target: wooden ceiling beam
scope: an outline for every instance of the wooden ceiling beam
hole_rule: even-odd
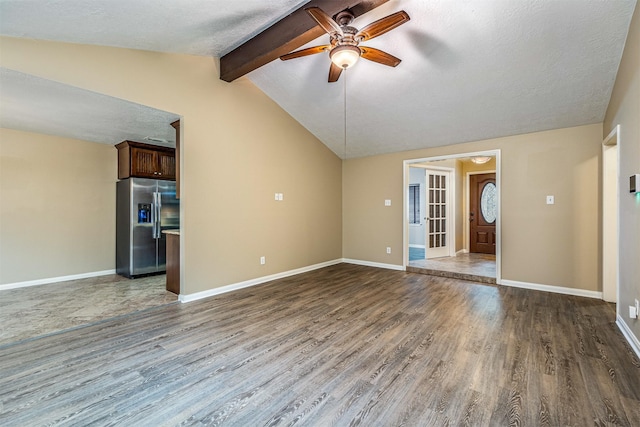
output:
[[[230,82],[300,47],[325,33],[323,29],[307,14],[304,9],[313,6],[319,7],[331,17],[346,9],[350,9],[355,17],[362,15],[388,1],[389,0],[311,0],[300,8],[224,56],[220,60],[220,79],[225,81]]]

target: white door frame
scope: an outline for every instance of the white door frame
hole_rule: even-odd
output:
[[[620,235],[618,222],[620,197],[619,180],[619,163],[620,125],[617,125],[603,141],[602,146],[602,187],[603,191],[602,200],[602,276],[603,300],[610,302],[619,302],[619,256],[618,252]]]
[[[411,232],[416,233],[415,228],[419,229],[420,233],[421,239],[424,239],[426,233],[425,231],[426,227],[424,214],[423,209],[424,204],[426,209],[425,192],[425,188],[426,182],[421,182],[426,178],[423,173],[421,179],[419,183],[420,187],[420,223],[418,224],[413,223],[409,225],[409,237],[411,237]],[[417,247],[426,250],[426,241],[422,244],[411,243],[411,239],[409,239],[409,247]],[[420,171],[424,172],[424,168],[420,167],[420,165],[412,165],[411,168]],[[411,180],[406,188],[409,189],[410,185],[416,184],[415,180]],[[407,198],[407,203],[411,202]],[[410,206],[408,204],[407,208],[408,210]]]
[[[408,263],[408,243],[409,239],[408,210],[408,202],[407,198],[409,181],[409,166],[416,167],[418,163],[432,162],[441,160],[458,159],[480,156],[492,156],[496,158],[496,184],[498,191],[497,198],[496,239],[496,283],[501,285],[501,223],[501,194],[502,190],[501,179],[501,149],[494,149],[483,151],[462,153],[429,157],[414,159],[408,159],[403,161],[403,205],[405,210],[403,217],[403,264],[406,270]]]

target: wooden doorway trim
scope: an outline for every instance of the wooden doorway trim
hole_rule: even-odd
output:
[[[403,264],[405,269],[409,262],[408,245],[409,240],[408,207],[408,197],[409,171],[410,165],[414,167],[421,163],[453,159],[463,159],[478,156],[490,156],[495,157],[496,161],[496,169],[495,167],[498,204],[496,234],[496,283],[501,285],[502,257],[502,234],[501,223],[502,210],[501,195],[502,191],[501,178],[501,149],[491,149],[491,150],[453,154],[429,157],[406,159],[403,162],[403,214]]]

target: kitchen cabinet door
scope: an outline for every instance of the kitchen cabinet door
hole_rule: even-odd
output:
[[[133,147],[131,149],[131,175],[137,177],[141,177],[156,178],[158,174],[158,153],[154,151]]]
[[[126,179],[131,177],[150,178],[161,179],[175,181],[176,177],[176,166],[175,149],[168,147],[158,146],[129,141],[124,141],[116,146],[118,153],[118,179]]]
[[[162,152],[158,152],[157,155],[158,167],[157,171],[162,179],[167,179],[176,180],[176,158],[174,154]]]

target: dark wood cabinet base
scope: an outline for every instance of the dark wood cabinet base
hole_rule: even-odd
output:
[[[174,293],[178,295],[180,294],[180,235],[172,234],[167,233],[166,238],[167,238],[166,255],[166,290]]]

